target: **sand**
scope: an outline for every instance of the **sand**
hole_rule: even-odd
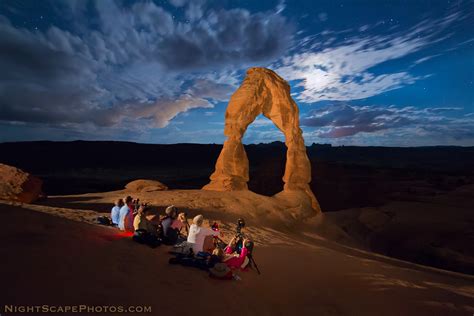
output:
[[[172,204],[187,210],[193,215],[199,212],[212,220],[219,219],[226,238],[230,237],[235,226],[233,222],[238,216],[245,216],[247,221],[246,232],[254,238],[257,244],[254,255],[262,274],[258,275],[255,271],[239,272],[241,281],[222,281],[210,279],[206,273],[192,268],[168,265],[170,247],[163,246],[153,249],[135,243],[116,229],[92,224],[99,211],[108,211],[114,198],[123,195],[125,191],[73,196],[52,197],[41,205],[6,203],[0,205],[0,217],[5,226],[0,232],[1,288],[0,304],[28,304],[151,305],[154,314],[170,313],[174,315],[296,315],[471,315],[474,311],[474,277],[415,264],[375,254],[335,243],[307,230],[307,223],[299,230],[283,222],[287,215],[276,214],[263,205],[246,210],[248,200],[245,195],[218,199],[210,190],[204,198],[199,198],[199,191],[165,191],[140,197],[161,207]],[[245,211],[237,213],[233,207],[239,203]],[[215,202],[204,205],[207,199]],[[260,216],[251,213],[258,209]],[[269,220],[270,216],[275,216],[276,220]]]

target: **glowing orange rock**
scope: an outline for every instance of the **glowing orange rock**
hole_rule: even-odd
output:
[[[17,168],[4,164],[0,164],[0,200],[15,201],[25,203],[31,203],[38,199],[42,194],[42,181],[38,178],[31,175]]]
[[[274,196],[293,205],[301,204],[303,208],[310,208],[319,213],[321,208],[309,186],[311,179],[311,166],[307,155],[302,132],[299,126],[299,111],[297,105],[291,97],[288,83],[271,70],[264,68],[250,68],[242,84],[231,97],[226,112],[224,133],[227,137],[222,150],[215,165],[215,172],[210,176],[211,182],[202,189],[207,190],[225,191],[244,190],[248,189],[247,183],[249,179],[249,162],[242,142],[242,138],[248,127],[261,113],[273,122],[285,135],[285,143],[287,147],[287,155],[285,173],[283,177],[284,185],[283,191]]]

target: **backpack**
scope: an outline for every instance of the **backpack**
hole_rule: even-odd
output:
[[[147,245],[151,247],[151,248],[155,248],[161,244],[161,242],[159,238],[150,234],[144,230],[140,229],[135,231],[134,235],[132,236],[132,240],[138,243]]]
[[[106,216],[99,216],[97,219],[97,221],[100,225],[111,226],[112,224],[110,219]]]

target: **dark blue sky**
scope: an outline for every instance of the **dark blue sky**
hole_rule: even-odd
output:
[[[381,1],[191,1],[183,0],[161,1],[18,1],[2,0],[0,7],[0,141],[39,140],[122,140],[152,143],[176,143],[181,142],[222,143],[224,114],[229,97],[239,85],[248,67],[261,66],[273,69],[291,83],[294,100],[299,104],[301,123],[307,145],[314,142],[341,145],[418,146],[431,145],[474,145],[474,1]],[[247,144],[283,140],[283,135],[267,120],[259,117],[250,128],[244,140]]]

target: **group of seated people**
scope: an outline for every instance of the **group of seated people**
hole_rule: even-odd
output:
[[[246,267],[249,262],[248,256],[251,242],[250,240],[241,236],[232,238],[225,247],[219,246],[223,241],[218,237],[223,235],[218,229],[207,228],[203,226],[204,219],[203,215],[198,215],[193,218],[191,226],[184,212],[178,212],[178,209],[172,205],[167,207],[163,217],[153,213],[151,207],[145,204],[137,205],[138,200],[134,200],[129,195],[128,197],[116,201],[111,213],[111,218],[113,225],[124,231],[134,232],[133,238],[135,241],[155,247],[162,243],[169,245],[174,245],[176,252],[186,256],[186,258],[194,258],[198,257],[205,258],[206,267],[212,269],[217,264],[224,264],[229,268],[233,269]]]
[[[153,237],[159,238],[166,243],[175,244],[183,234],[183,231],[188,232],[189,228],[185,212],[179,213],[176,207],[172,205],[166,208],[165,212],[166,216],[157,216],[147,204],[138,205],[138,201],[129,196],[125,198],[117,200],[111,212],[111,222],[121,230],[135,233],[135,235],[146,236],[150,239]]]

